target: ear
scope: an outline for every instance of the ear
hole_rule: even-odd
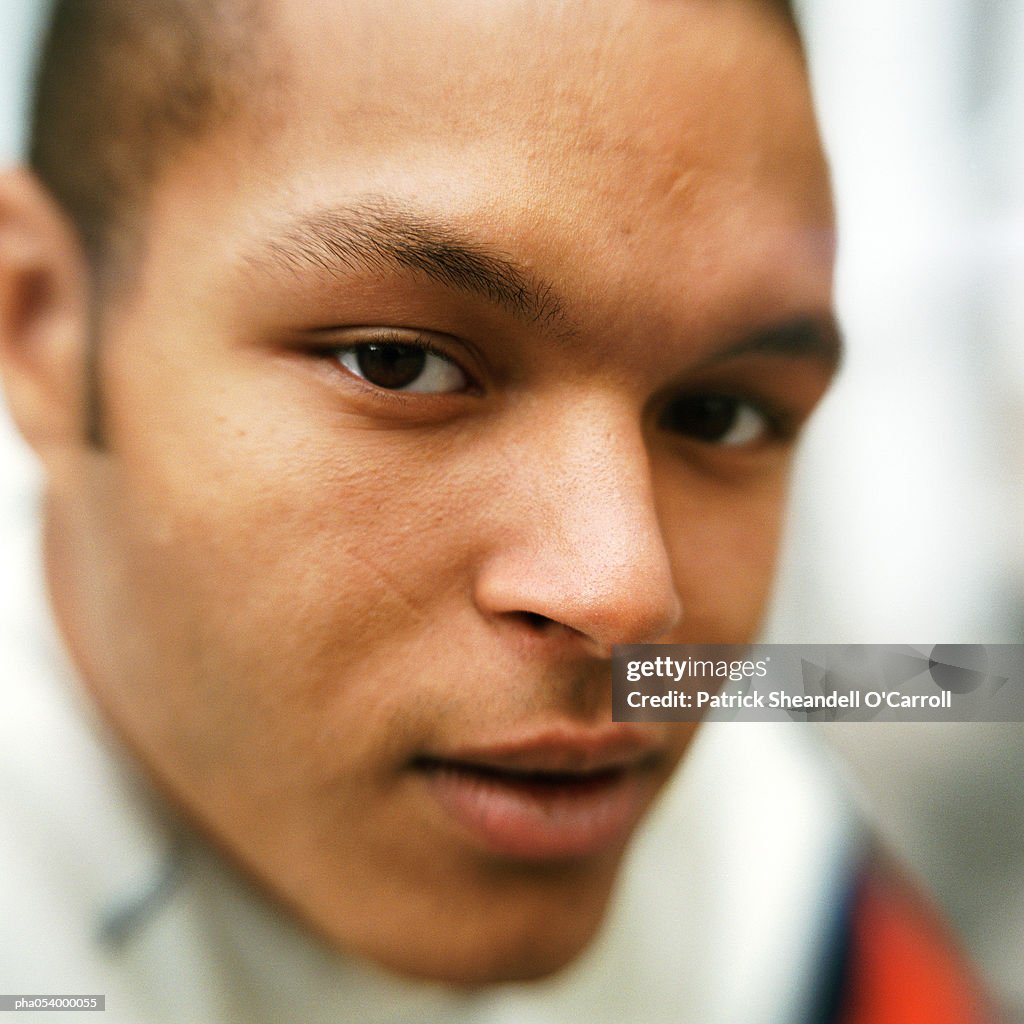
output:
[[[0,175],[0,373],[13,419],[52,477],[71,450],[83,446],[84,371],[90,335],[88,273],[76,232],[50,195],[28,170],[16,169]]]

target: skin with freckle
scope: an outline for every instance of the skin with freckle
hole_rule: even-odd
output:
[[[591,852],[521,855],[518,836],[489,839],[497,812],[480,813],[484,838],[470,834],[476,804],[458,786],[438,800],[422,763],[527,737],[589,735],[610,722],[609,652],[617,642],[740,642],[754,638],[770,584],[795,437],[828,385],[833,354],[812,328],[786,333],[785,325],[829,323],[832,211],[799,44],[780,14],[753,0],[592,0],[561,4],[506,0],[437,4],[433,2],[269,3],[274,96],[176,153],[151,189],[134,281],[104,311],[96,372],[102,396],[104,447],[91,446],[81,430],[83,363],[89,332],[84,271],[69,242],[61,274],[79,285],[62,323],[61,371],[44,387],[28,361],[4,356],[12,408],[48,470],[47,561],[55,608],[75,662],[103,710],[164,791],[224,851],[332,945],[408,974],[468,984],[548,975],[576,957],[599,928],[633,826],[669,776],[691,738],[691,726],[646,725],[629,826]],[[422,359],[424,390],[386,388],[373,380],[370,343],[395,374]],[[479,270],[507,276],[507,295]]]

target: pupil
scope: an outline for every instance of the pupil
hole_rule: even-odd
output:
[[[421,347],[398,344],[367,344],[358,347],[356,355],[359,369],[368,381],[381,388],[396,390],[407,387],[416,381],[423,371],[426,360],[426,353]]]
[[[716,395],[699,395],[678,399],[667,406],[661,416],[659,427],[707,442],[715,442],[726,436],[735,423],[737,412],[737,400],[731,397]]]

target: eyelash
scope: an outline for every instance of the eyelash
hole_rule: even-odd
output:
[[[435,355],[457,365],[469,376],[464,367],[446,351],[427,336],[418,332],[402,333],[396,330],[381,329],[367,333],[365,337],[346,345],[338,345],[324,351],[329,356],[371,345],[389,345],[419,348],[429,354]]]

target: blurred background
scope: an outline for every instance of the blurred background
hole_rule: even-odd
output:
[[[849,360],[838,385],[813,424],[800,464],[779,589],[766,631],[768,640],[812,643],[1024,643],[1024,60],[1024,3],[1005,0],[805,0],[801,12],[825,139],[833,162],[841,228],[838,304],[849,345]],[[1008,1009],[1008,1020],[1024,1022],[1024,725],[884,725],[864,723],[822,727],[839,765],[881,834],[927,883]],[[34,40],[46,10],[46,0],[0,0],[0,163],[17,159],[23,148],[26,90]],[[0,493],[28,494],[35,470],[0,409]]]
[[[768,640],[841,643],[1024,643],[1024,61],[1024,3],[1007,0],[803,0],[801,11],[822,126],[832,163],[842,232],[837,299],[850,353],[844,374],[813,426],[800,467],[780,589],[768,629]],[[1024,1021],[1024,724],[891,725],[849,724],[824,728],[870,819],[929,886],[1007,1007],[1007,1020]]]

